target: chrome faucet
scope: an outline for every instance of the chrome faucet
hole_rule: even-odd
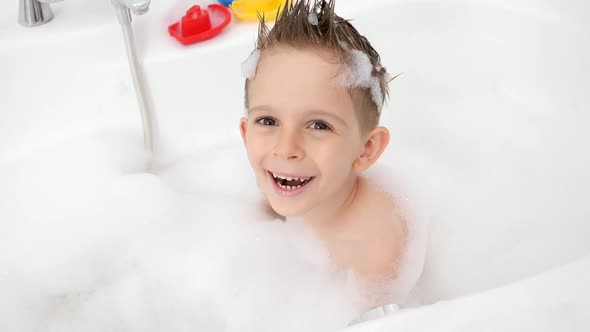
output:
[[[124,24],[129,24],[131,21],[131,13],[137,15],[141,15],[146,13],[149,9],[150,4],[152,0],[111,0],[111,2],[117,11],[119,23]]]
[[[137,57],[131,24],[132,18],[131,14],[140,15],[145,14],[149,9],[151,0],[111,0],[112,3],[116,10],[119,23],[121,25],[125,41],[131,73],[133,80],[142,119],[144,138],[144,145],[150,152],[154,152],[154,148],[153,137],[155,133],[155,118],[150,107],[148,100],[149,96],[144,85],[143,72],[142,67]]]
[[[63,0],[20,0],[18,23],[27,27],[32,27],[44,24],[52,20],[54,16],[51,10],[50,4],[56,2]],[[121,9],[125,9],[136,15],[141,15],[146,13],[149,9],[151,0],[112,0],[113,5],[117,8]]]
[[[62,1],[60,0],[20,0],[19,10],[19,14],[18,23],[26,27],[32,27],[44,24],[50,21],[54,17],[49,4],[55,2]]]
[[[115,7],[122,8],[126,8],[130,10],[133,14],[137,15],[141,15],[146,13],[149,9],[150,4],[151,0],[113,0],[111,1]]]

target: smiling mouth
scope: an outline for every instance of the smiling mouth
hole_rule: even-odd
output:
[[[299,189],[305,186],[312,181],[315,177],[289,177],[280,175],[269,171],[269,173],[272,177],[276,183],[281,189],[289,191]]]

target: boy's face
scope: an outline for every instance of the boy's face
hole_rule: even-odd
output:
[[[240,127],[250,163],[255,173],[258,185],[275,211],[283,216],[302,216],[321,207],[327,208],[344,201],[351,192],[356,175],[353,165],[363,150],[363,139],[350,95],[340,82],[338,76],[340,66],[327,51],[297,49],[286,47],[277,47],[264,51],[258,64],[256,74],[249,84],[249,106],[247,118],[241,118]]]

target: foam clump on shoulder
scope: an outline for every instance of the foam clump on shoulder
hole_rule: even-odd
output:
[[[373,102],[376,104],[378,109],[382,109],[383,100],[383,96],[378,79],[372,75],[373,70],[373,66],[367,54],[359,50],[352,49],[354,50],[348,50],[350,57],[347,69],[342,77],[342,83],[347,87],[356,87],[369,88]]]
[[[253,79],[256,73],[257,66],[260,58],[261,53],[260,50],[256,49],[249,56],[242,64],[241,67],[242,76],[247,79],[249,80]]]

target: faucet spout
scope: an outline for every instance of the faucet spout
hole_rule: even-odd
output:
[[[145,14],[149,9],[149,5],[150,7],[151,0],[112,0],[113,4],[118,7],[123,7],[129,9],[132,13],[136,15],[140,15]]]

